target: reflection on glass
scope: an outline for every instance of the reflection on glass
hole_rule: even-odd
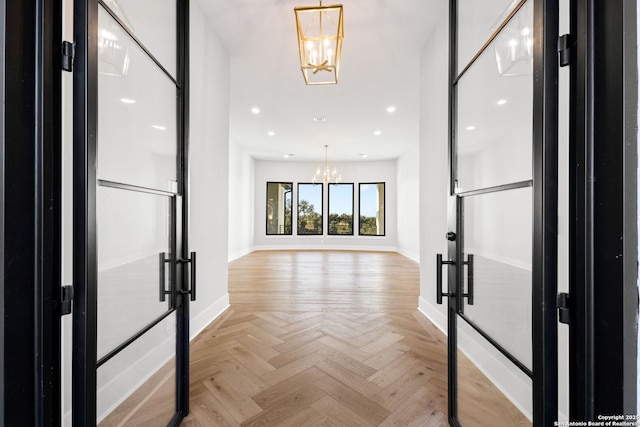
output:
[[[99,186],[97,190],[98,261],[98,358],[102,357],[159,317],[168,309],[168,302],[161,302],[159,298],[160,277],[159,266],[159,253],[164,252],[170,257],[171,244],[170,225],[171,205],[169,197]],[[169,289],[169,275],[167,267],[165,287]]]
[[[99,427],[122,425],[129,426],[139,426],[143,425],[164,426],[168,425],[176,410],[175,405],[175,357],[176,335],[175,331],[176,319],[175,314],[171,314],[118,354],[98,368],[96,389],[97,393],[97,422]]]
[[[266,207],[266,235],[292,235],[292,183],[267,182]]]
[[[99,58],[98,95],[98,179],[130,184],[167,191],[175,191],[177,176],[176,86],[130,38],[104,9],[99,7],[99,33],[107,49]],[[126,56],[120,55],[128,45]]]
[[[323,202],[323,184],[308,184],[298,183],[298,212],[297,235],[323,235]]]
[[[160,274],[159,269],[159,253],[164,252],[170,257],[171,238],[170,233],[170,201],[169,197],[99,186],[97,190],[98,274],[98,287],[97,291],[98,309],[97,326],[98,332],[97,339],[98,358],[102,357],[166,312],[169,303],[159,301]],[[166,282],[166,289],[169,289],[169,276],[167,267]]]
[[[385,183],[361,183],[359,186],[359,234],[373,236],[385,236]]]
[[[459,349],[457,353],[458,364],[457,368],[458,418],[462,426],[467,427],[489,425],[493,427],[529,427],[533,423],[528,419],[532,412],[532,380],[496,350],[481,336],[462,321],[458,321],[460,327],[459,338]],[[501,370],[502,377],[510,379],[508,397],[495,386],[474,363],[487,364],[487,360],[470,360],[463,351],[468,350],[467,340],[475,342],[475,346],[484,347],[485,354],[490,355],[491,360],[503,366]],[[514,397],[518,398],[518,407],[509,399]],[[476,347],[475,354],[479,353]]]
[[[353,235],[353,183],[346,184],[329,184],[329,235]]]
[[[129,37],[124,37],[120,27],[115,20],[104,20],[98,33],[98,58],[100,65],[100,74],[118,77],[123,77],[127,75],[130,61],[130,48],[132,41]]]
[[[485,0],[481,1],[473,0],[458,0],[458,20],[457,24],[458,34],[458,44],[457,48],[458,54],[458,72],[465,68],[469,62],[477,53],[480,49],[505,20],[518,4],[521,0]]]
[[[163,66],[170,73],[175,77],[176,73],[176,0],[103,0],[106,6],[117,15],[120,19]]]
[[[533,2],[529,2],[522,7],[509,23],[498,35],[492,44],[495,52],[496,62],[499,74],[503,77],[510,77],[522,75],[529,75],[532,73],[533,53],[533,9]]]
[[[512,62],[505,70],[518,71],[518,76],[502,77],[498,71],[493,47],[494,43],[503,42],[503,38],[498,37],[459,80],[457,87],[457,117],[456,121],[457,191],[462,192],[502,185],[532,179],[533,87],[533,78],[531,70],[531,62]],[[512,30],[521,34],[527,28],[532,28],[532,22],[522,22],[516,17],[527,14],[529,1],[502,31],[508,35]],[[523,74],[523,66],[528,70]],[[511,27],[517,23],[522,26]]]
[[[527,187],[464,198],[464,255],[473,254],[474,305],[464,305],[464,314],[528,368],[532,368],[532,234],[532,187]]]

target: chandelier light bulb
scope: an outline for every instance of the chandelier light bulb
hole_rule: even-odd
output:
[[[312,181],[315,185],[315,183],[321,181],[324,183],[328,183],[332,180],[335,184],[342,180],[341,176],[338,172],[336,167],[330,168],[328,164],[328,145],[325,145],[325,159],[324,170],[318,167],[315,174],[312,179]]]

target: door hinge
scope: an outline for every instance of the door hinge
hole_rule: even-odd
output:
[[[62,63],[61,67],[64,71],[73,72],[73,64],[74,60],[75,52],[74,44],[68,41],[62,41]]]
[[[572,48],[575,44],[573,38],[570,34],[565,34],[560,36],[558,40],[557,50],[559,55],[559,67],[565,67],[571,65]]]
[[[70,314],[72,310],[72,304],[74,293],[73,286],[61,286],[60,313],[61,316]]]
[[[569,325],[571,323],[570,312],[569,304],[570,300],[569,294],[565,293],[559,293],[556,300],[556,304],[558,311],[558,319],[560,323],[567,324]]]

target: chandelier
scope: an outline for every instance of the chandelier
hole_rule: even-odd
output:
[[[339,66],[342,48],[343,32],[343,5],[322,6],[322,0],[319,7],[295,7],[296,22],[300,63],[303,76],[307,85],[336,84],[338,80]]]
[[[315,173],[312,179],[312,183],[315,184],[318,182],[328,183],[332,182],[337,184],[343,179],[335,167],[331,170],[328,164],[328,145],[324,145],[325,149],[325,160],[324,169],[318,168]]]

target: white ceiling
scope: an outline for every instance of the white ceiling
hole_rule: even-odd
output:
[[[344,0],[344,40],[338,85],[306,86],[299,66],[294,7],[318,5],[312,0],[200,0],[212,26],[229,53],[231,64],[230,113],[230,141],[242,146],[256,159],[282,160],[285,154],[294,154],[294,161],[316,161],[324,157],[324,144],[329,144],[329,160],[353,161],[362,160],[361,154],[367,154],[366,160],[393,159],[418,142],[420,52],[435,24],[442,17],[448,3],[443,0]],[[315,116],[326,116],[326,122],[314,122]],[[252,114],[251,107],[259,107],[260,114]],[[392,105],[397,108],[393,114],[385,110]],[[339,3],[325,0],[324,5]]]

